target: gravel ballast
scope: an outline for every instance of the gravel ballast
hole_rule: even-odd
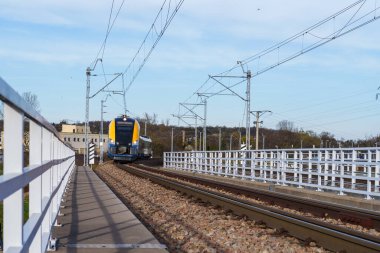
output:
[[[222,209],[157,185],[148,180],[134,176],[118,168],[113,163],[107,163],[98,167],[95,171],[118,196],[162,242],[166,244],[170,252],[287,252],[328,252],[324,249],[317,247],[313,241],[306,245],[302,242],[281,232],[249,219],[235,215]]]

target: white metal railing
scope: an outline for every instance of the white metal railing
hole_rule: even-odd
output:
[[[60,205],[62,196],[71,173],[74,167],[74,151],[63,143],[55,129],[8,85],[5,81],[0,78],[0,98],[4,104],[3,118],[4,122],[4,132],[3,147],[4,151],[3,176],[0,176],[0,201],[3,201],[3,247],[5,252],[45,252],[48,248],[50,241],[52,228],[56,223],[56,219]],[[29,167],[23,167],[23,155],[24,121],[29,123]],[[29,219],[24,224],[23,213],[24,197],[23,188],[29,184]]]
[[[373,148],[339,148],[317,149],[284,149],[239,151],[210,151],[168,152],[164,153],[164,167],[187,171],[231,177],[291,186],[313,188],[319,191],[334,191],[341,195],[349,193],[363,195],[368,199],[380,197],[379,187],[380,175],[380,148],[375,147]]]

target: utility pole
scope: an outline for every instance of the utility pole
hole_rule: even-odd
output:
[[[101,100],[101,117],[100,134],[100,142],[99,140],[100,148],[100,163],[103,163],[104,145],[103,138],[103,116],[104,110],[103,112],[104,104],[105,100]]]
[[[197,129],[198,131],[197,122],[197,116],[195,116],[195,144],[194,142],[195,151],[197,151],[197,149],[198,147],[197,148],[198,142],[198,136]]]
[[[173,115],[173,116],[178,118],[178,120],[180,120],[185,123],[191,127],[192,125],[185,121],[184,118],[191,118],[195,119],[194,134],[194,150],[197,151],[198,149],[198,118],[202,120],[205,120],[196,112],[195,112],[194,108],[198,106],[205,106],[204,100],[208,97],[204,96],[206,98],[202,98],[201,96],[203,95],[199,94],[197,95],[201,97],[202,101],[202,103],[181,103],[179,104],[180,108],[183,107],[187,110],[187,112],[181,115]],[[187,113],[191,113],[193,115],[188,115]],[[198,150],[202,150],[201,146]],[[207,108],[206,110],[205,108],[205,114],[206,112]],[[192,106],[193,106],[193,108],[189,107]]]
[[[303,139],[301,139],[301,150],[303,147]]]
[[[202,103],[200,104],[194,104],[197,105],[203,105],[204,107],[203,125],[203,146],[200,145],[200,149],[198,150],[202,150],[202,146],[203,147],[203,151],[206,151],[207,147],[207,111],[207,102],[208,96],[202,93],[197,93],[200,98]],[[197,118],[198,115],[194,113],[194,114]]]
[[[247,117],[246,118],[246,145],[247,149],[245,150],[250,150],[250,111],[250,89],[251,84],[250,83],[251,75],[251,71],[249,70],[246,72],[247,76],[247,80],[246,97],[246,105],[247,103],[246,113]],[[257,150],[257,147],[256,148]]]
[[[232,150],[232,140],[233,134],[230,134],[230,150]]]
[[[199,135],[200,136],[199,139],[200,139],[199,144],[199,151],[202,151],[202,133],[200,130]]]
[[[93,68],[87,67],[86,72],[86,102],[85,121],[85,147],[84,162],[84,166],[88,166],[88,148],[89,143],[88,139],[89,117],[89,99],[93,97],[101,91],[99,91],[94,95],[90,97],[90,81],[91,71],[93,71],[94,70],[96,66],[98,61],[102,61],[102,59],[98,58],[95,62]],[[106,86],[110,84],[109,82]]]
[[[172,128],[171,135],[171,152],[173,152],[173,146],[174,132],[174,128]]]
[[[263,133],[262,136],[263,141],[261,142],[263,142],[262,145],[262,149],[265,149],[265,136]]]
[[[86,102],[85,121],[85,143],[84,162],[84,166],[88,166],[88,134],[89,116],[89,105],[90,87],[90,83],[91,69],[89,66],[86,70],[86,74],[87,78],[86,83]]]
[[[252,113],[255,113],[256,117],[256,121],[254,122],[256,125],[256,145],[255,149],[258,150],[259,148],[259,124],[262,124],[263,122],[264,121],[260,121],[260,117],[264,114],[268,112],[272,112],[268,110],[263,110],[265,111],[252,111]]]
[[[219,152],[221,149],[221,128],[219,128]]]
[[[239,148],[237,149],[241,149],[241,132],[239,127]]]
[[[147,136],[147,122],[145,119],[145,123],[144,121],[145,124],[144,129],[144,135]]]
[[[203,151],[207,151],[206,141],[207,137],[207,121],[206,123],[207,115],[207,100],[205,97],[204,102],[204,118],[203,135]]]
[[[208,76],[218,83],[222,85],[225,89],[226,90],[227,90],[232,93],[230,94],[225,94],[215,93],[211,95],[234,95],[238,97],[246,103],[246,116],[247,114],[246,121],[246,138],[247,150],[250,150],[250,108],[251,100],[250,96],[251,80],[252,75],[250,70],[245,71],[245,70],[241,61],[238,61],[237,64],[241,64],[240,65],[245,76],[225,76],[227,75],[221,76]],[[220,81],[215,78],[243,78],[247,79],[246,92],[246,96],[245,98],[234,91],[229,87],[225,85]]]
[[[107,98],[111,95],[109,94],[108,93],[104,100],[101,100],[101,116],[100,135],[100,139],[99,143],[100,145],[100,163],[103,163],[104,159],[103,157],[104,155],[104,143],[103,139],[104,139],[103,135],[104,129],[104,120],[103,116],[105,112],[106,113],[103,108],[107,106],[103,104],[107,101]]]
[[[123,97],[124,113],[126,115],[127,115],[127,111],[126,100],[126,94],[124,82],[124,73],[121,73],[122,79],[122,86],[123,94],[122,92]],[[146,135],[146,130],[145,132],[145,137]]]

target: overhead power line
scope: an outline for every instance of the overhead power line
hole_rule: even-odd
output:
[[[232,71],[243,66],[247,66],[253,62],[257,62],[257,67],[253,69],[252,77],[259,75],[310,51],[319,47],[335,39],[343,36],[379,19],[380,16],[377,16],[377,11],[380,7],[366,6],[367,0],[359,0],[330,16],[322,20],[306,29],[271,47],[241,61],[237,61],[239,62],[231,68],[217,75],[219,77],[228,77]],[[320,30],[324,29],[328,31],[326,24],[332,20],[334,23],[334,31],[325,36],[316,35]],[[202,90],[210,80],[209,77],[186,101]],[[340,28],[336,30],[335,23],[339,18],[342,24]],[[271,62],[269,61],[265,62],[266,58],[269,58],[274,56],[275,60]],[[220,93],[231,89],[231,87],[225,88],[217,93]]]
[[[379,19],[376,11],[380,8],[377,5],[370,7],[367,0],[359,0],[352,4],[296,34],[260,52],[241,61],[229,69],[218,74],[220,76],[227,75],[241,66],[250,63],[255,62],[255,67],[251,77],[254,77],[264,73],[293,59],[336,39],[341,37]],[[335,30],[326,36],[318,36],[316,30],[327,27],[327,23],[331,21],[335,22],[340,18],[342,19],[345,14],[350,16],[341,28]],[[210,78],[209,78],[185,101],[188,101],[209,82]],[[264,65],[265,59],[272,57],[276,58],[276,60]],[[283,49],[288,45],[290,46],[287,50]],[[353,11],[353,15],[348,15],[350,14],[349,11]],[[363,11],[365,6],[367,11]],[[316,37],[318,40],[314,41]]]
[[[151,54],[165,32],[168,27],[181,6],[185,0],[178,0],[178,2],[175,0],[165,0],[160,9],[141,44],[131,61],[123,72],[127,78],[130,78],[127,86],[126,91],[128,91],[132,85]],[[149,47],[148,51],[145,50]],[[151,44],[148,43],[151,42]]]
[[[376,12],[380,7],[372,7],[368,6],[367,11],[363,12],[364,6],[366,6],[367,0],[359,0],[336,13],[322,20],[308,28],[292,36],[285,40],[241,61],[242,64],[246,64],[256,62],[257,66],[252,73],[252,77],[255,77],[304,54],[325,44],[350,33],[362,27],[379,19],[380,16],[376,15]],[[335,30],[326,36],[318,36],[316,31],[321,28],[330,21],[335,21],[339,18],[343,18],[344,15],[349,15],[349,10],[354,10],[354,12],[340,29]],[[240,67],[240,64],[236,64],[231,68],[221,73],[220,75],[224,75]],[[271,57],[277,59],[267,64],[263,64],[266,57]],[[288,45],[290,46],[285,50],[281,50]],[[314,41],[317,37],[318,41]],[[297,50],[290,50],[294,48]]]
[[[91,64],[91,67],[89,68],[94,69],[96,63],[99,58],[99,57],[101,53],[101,58],[103,58],[107,42],[109,35],[116,21],[123,6],[125,2],[125,0],[123,0],[118,9],[116,13],[114,18],[112,19],[112,12],[113,14],[114,4],[114,0],[112,2],[112,3],[108,21],[107,29],[105,37],[101,45],[95,58]],[[111,18],[112,20],[112,24],[111,22]]]

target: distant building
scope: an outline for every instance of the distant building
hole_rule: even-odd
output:
[[[59,134],[63,141],[68,144],[76,150],[74,151],[80,154],[84,154],[85,148],[85,127],[82,125],[78,125],[62,124],[62,130]],[[88,133],[89,143],[92,142],[95,144],[95,150],[97,155],[100,154],[100,144],[103,143],[105,153],[108,149],[107,145],[108,141],[108,134],[103,134],[103,140],[100,140],[100,133],[91,133],[88,126]],[[1,131],[0,136],[0,156],[2,153],[3,145],[4,133],[5,132]],[[29,136],[28,134],[24,137],[26,138]]]
[[[59,133],[64,142],[67,143],[73,147],[77,153],[82,154],[84,154],[85,150],[85,127],[82,125],[76,125],[62,124],[62,131]],[[88,133],[89,143],[93,142],[95,144],[95,148],[96,154],[100,154],[100,146],[102,142],[104,148],[104,152],[107,152],[108,134],[103,134],[103,138],[101,141],[99,133],[91,133],[89,127],[88,129]]]
[[[85,133],[85,126],[83,125],[76,125],[66,124],[62,124],[62,133]],[[90,131],[90,127],[88,127],[88,133],[92,133]]]

